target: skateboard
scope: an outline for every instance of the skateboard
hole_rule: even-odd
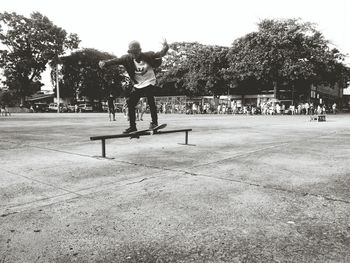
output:
[[[152,129],[146,129],[133,132],[132,132],[127,135],[130,135],[130,139],[137,138],[137,139],[141,137],[139,136],[146,133],[150,133],[152,135],[158,132],[158,130],[165,128],[168,125],[166,124],[162,124],[157,126]]]

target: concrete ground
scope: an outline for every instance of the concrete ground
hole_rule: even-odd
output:
[[[14,114],[10,117],[0,117],[0,262],[231,262],[350,262],[350,115],[329,115],[326,122],[310,122],[308,116],[244,116],[210,115],[160,115],[160,122],[169,124],[166,129],[192,128],[189,137],[189,147],[177,143],[184,143],[184,133],[148,136],[131,140],[127,138],[107,140],[106,151],[108,158],[101,158],[101,142],[89,140],[90,136],[116,134],[128,127],[123,115],[117,115],[117,122],[109,122],[107,114]],[[148,122],[138,122],[139,129],[147,126]]]

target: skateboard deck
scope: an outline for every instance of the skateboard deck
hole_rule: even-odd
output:
[[[152,135],[156,133],[157,133],[157,131],[166,127],[168,125],[166,124],[162,124],[157,126],[152,129],[146,129],[133,132],[129,133],[130,137],[130,139],[135,138],[139,138],[142,134],[150,132]]]

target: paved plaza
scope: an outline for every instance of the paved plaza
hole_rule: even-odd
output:
[[[328,115],[326,122],[310,122],[308,116],[187,115],[171,114],[160,114],[160,123],[168,123],[167,130],[190,128],[189,145],[184,145],[184,133],[145,136],[138,139],[121,138],[106,141],[106,158],[101,158],[101,141],[90,141],[90,136],[117,134],[127,127],[127,120],[119,113],[116,122],[109,122],[107,113],[75,113],[59,114],[14,114],[10,117],[0,117],[0,262],[212,262],[350,262],[350,114]],[[137,123],[139,129],[147,127],[151,116],[145,115],[145,121]]]

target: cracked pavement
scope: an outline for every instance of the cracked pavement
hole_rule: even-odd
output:
[[[189,137],[190,146],[179,145],[184,141],[184,133],[147,136],[131,140],[127,138],[106,140],[106,158],[100,158],[101,142],[89,140],[90,136],[117,134],[128,126],[122,115],[117,115],[117,122],[108,122],[108,114],[14,114],[9,118],[0,118],[0,262],[248,262],[350,262],[350,256],[350,115],[329,115],[326,122],[310,122],[307,116],[167,115],[159,115],[160,122],[169,124],[166,129],[192,128]],[[148,122],[138,122],[139,130],[147,126]]]

